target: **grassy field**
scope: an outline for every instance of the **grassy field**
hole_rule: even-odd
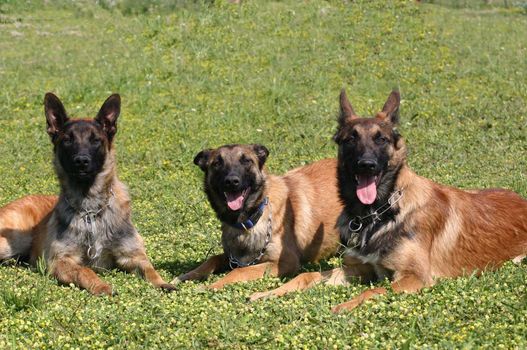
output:
[[[337,95],[345,86],[356,111],[365,116],[379,110],[393,87],[401,89],[401,131],[410,147],[410,165],[421,175],[461,188],[505,187],[527,196],[527,6],[524,1],[493,2],[493,7],[467,0],[453,7],[449,1],[417,4],[413,1],[244,1],[241,6],[223,2],[152,1],[150,7],[140,0],[55,2],[0,0],[0,205],[29,193],[57,193],[57,185],[51,165],[51,144],[46,133],[42,102],[45,91],[57,93],[72,116],[93,116],[109,93],[120,92],[124,102],[116,141],[121,179],[128,184],[133,198],[134,222],[145,239],[150,257],[167,280],[195,266],[211,252],[220,252],[219,226],[201,190],[202,174],[191,162],[198,150],[228,143],[262,143],[271,150],[267,169],[276,174],[321,158],[337,156],[331,137],[336,127]],[[527,348],[527,265],[510,265],[482,276],[447,280],[416,295],[391,295],[340,315],[330,314],[330,308],[369,287],[356,284],[348,288],[319,286],[307,292],[250,304],[245,300],[252,292],[276,287],[284,281],[274,278],[231,286],[219,292],[201,292],[199,283],[182,284],[176,293],[165,294],[151,288],[146,282],[122,272],[108,271],[103,277],[117,288],[119,296],[97,298],[75,288],[61,285],[42,274],[8,262],[0,267],[0,348],[230,348],[481,348]],[[337,257],[305,268],[316,270],[341,263]]]

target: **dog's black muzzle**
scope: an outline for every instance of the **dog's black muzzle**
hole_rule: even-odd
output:
[[[241,181],[242,183],[240,176],[236,174],[228,174],[224,179],[223,184],[224,190],[230,192],[234,192],[239,191],[241,186]]]
[[[82,154],[74,156],[72,160],[71,175],[79,179],[85,179],[93,177],[93,173],[95,172],[93,159],[90,155]]]
[[[378,167],[378,163],[376,159],[370,158],[362,158],[364,159],[360,159],[357,163],[357,169],[359,173],[368,174],[374,174],[376,171]]]

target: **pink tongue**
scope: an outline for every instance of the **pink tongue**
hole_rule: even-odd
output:
[[[357,177],[358,183],[356,191],[357,196],[362,203],[367,205],[372,204],[375,200],[377,194],[376,183],[376,176],[370,176],[358,175]]]
[[[242,207],[244,200],[244,196],[243,192],[238,192],[240,193],[226,193],[227,204],[230,209],[234,211],[238,210]]]

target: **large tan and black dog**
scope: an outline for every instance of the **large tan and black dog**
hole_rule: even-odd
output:
[[[291,291],[308,288],[320,282],[336,285],[346,283],[349,277],[359,277],[365,281],[388,277],[393,279],[392,287],[395,292],[413,292],[434,284],[438,278],[458,276],[499,266],[505,261],[527,253],[527,201],[511,191],[500,189],[466,191],[438,184],[414,174],[406,164],[406,148],[403,140],[396,129],[400,98],[398,92],[392,92],[382,110],[373,118],[360,118],[354,112],[343,90],[340,97],[341,113],[338,130],[334,138],[339,146],[338,157],[338,180],[340,196],[345,206],[338,224],[342,241],[347,247],[343,268],[320,273],[316,272],[302,274],[281,287],[269,292],[252,294],[251,300],[274,295],[282,295]],[[386,288],[374,288],[364,292],[350,301],[334,308],[335,312],[345,309],[352,309],[373,296],[386,293]]]
[[[233,269],[230,273],[208,287],[218,289],[230,283],[257,279],[262,277],[267,273],[272,276],[282,276],[294,274],[299,270],[302,263],[314,261],[333,254],[338,250],[339,235],[336,226],[338,216],[342,209],[337,190],[337,159],[327,159],[290,171],[283,176],[268,175],[264,169],[264,164],[268,156],[268,151],[263,145],[227,145],[219,148],[203,150],[193,160],[205,173],[204,188],[210,203],[222,224],[222,242],[224,253],[210,258],[197,268],[177,278],[173,282],[206,278],[210,274]]]
[[[54,164],[61,190],[59,197],[53,196],[28,196],[11,203],[0,209],[0,260],[18,256],[26,256],[33,265],[43,255],[50,271],[61,282],[67,284],[72,283],[94,294],[112,294],[112,287],[100,279],[91,268],[104,269],[116,266],[124,270],[137,272],[157,287],[170,290],[175,288],[164,281],[155,270],[147,257],[142,239],[135,229],[131,221],[130,199],[125,186],[117,179],[115,152],[113,141],[117,128],[116,124],[120,111],[120,97],[116,94],[112,95],[105,101],[95,119],[69,119],[61,101],[49,92],[45,97],[45,111],[47,122],[47,130],[54,146]]]

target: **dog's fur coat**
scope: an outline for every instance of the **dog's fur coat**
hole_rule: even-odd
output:
[[[348,245],[344,259],[343,268],[320,273],[316,272],[302,274],[281,287],[272,291],[253,294],[251,300],[272,296],[278,296],[296,290],[308,288],[320,282],[335,285],[347,283],[350,277],[360,277],[364,282],[386,277],[393,278],[392,288],[396,292],[413,292],[434,284],[438,278],[456,276],[498,267],[505,261],[526,255],[527,249],[527,201],[512,191],[500,189],[468,191],[441,185],[415,174],[406,164],[406,147],[396,128],[400,98],[398,92],[392,92],[382,111],[373,118],[360,118],[354,112],[343,90],[341,96],[341,114],[335,140],[339,146],[338,169],[339,191],[345,207],[338,221],[342,242]],[[386,288],[375,288],[366,291],[350,301],[333,308],[335,312],[346,309],[352,309],[373,296],[386,293]],[[388,209],[375,220],[363,220],[361,229],[352,219],[369,215],[378,208]]]
[[[282,176],[268,175],[263,167],[269,151],[262,145],[228,145],[215,149],[208,149],[201,152],[195,157],[195,162],[205,173],[205,188],[209,201],[222,223],[222,241],[224,253],[212,257],[195,269],[177,278],[174,282],[196,279],[204,279],[212,273],[222,272],[229,269],[229,255],[234,256],[241,262],[246,264],[253,261],[264,248],[271,213],[272,238],[263,255],[254,265],[235,268],[223,278],[208,287],[218,289],[229,283],[252,280],[263,277],[265,273],[274,276],[282,276],[294,274],[298,271],[302,263],[313,261],[332,255],[337,251],[339,239],[336,223],[342,207],[338,197],[336,178],[336,159],[328,159],[295,169]],[[247,231],[232,226],[246,220],[266,197],[270,200],[256,226]],[[237,210],[230,210],[227,197],[240,196],[243,192],[243,206]],[[226,187],[225,182],[230,177],[241,181],[233,187]]]
[[[50,271],[63,284],[72,283],[94,294],[113,294],[112,287],[100,279],[91,268],[98,269],[120,268],[124,270],[137,272],[157,287],[169,290],[175,288],[160,277],[147,258],[142,238],[138,234],[131,221],[130,199],[126,187],[117,179],[116,170],[115,151],[112,140],[116,132],[116,122],[120,112],[120,95],[109,96],[95,119],[69,119],[61,102],[55,95],[48,93],[45,98],[45,109],[49,132],[54,146],[54,165],[61,189],[59,197],[53,196],[28,196],[11,203],[0,209],[0,260],[18,256],[27,256],[32,264],[36,264],[38,257],[44,257]]]

